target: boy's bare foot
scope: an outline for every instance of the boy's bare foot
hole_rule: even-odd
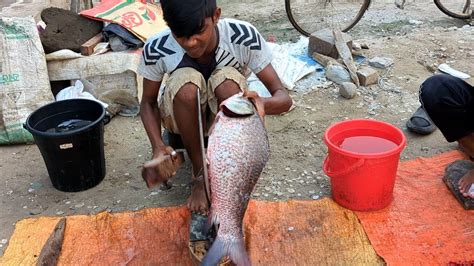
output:
[[[474,183],[474,170],[472,170],[470,171],[460,179],[458,183],[460,191],[464,197],[467,197],[474,198],[474,192],[472,192],[470,191],[471,187]]]
[[[202,175],[197,178],[193,178],[190,197],[188,198],[187,205],[190,211],[199,213],[203,215],[207,215],[209,210],[208,202],[206,194],[205,185],[203,178],[203,176]]]

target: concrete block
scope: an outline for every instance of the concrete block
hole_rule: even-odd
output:
[[[329,56],[336,59],[340,57],[338,53],[335,45],[335,41],[332,30],[328,29],[323,29],[312,34],[311,34],[309,38],[308,51],[309,57],[315,52],[325,55]],[[347,44],[349,49],[352,50],[352,37],[346,33],[342,33],[343,39]]]
[[[361,86],[366,86],[374,84],[376,84],[378,81],[379,76],[378,71],[370,67],[366,66],[364,66],[357,71],[357,75]]]

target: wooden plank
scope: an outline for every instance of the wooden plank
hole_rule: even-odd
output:
[[[102,33],[99,33],[81,45],[81,49],[80,50],[82,55],[87,55],[85,56],[91,55],[94,51],[95,46],[103,40],[103,36]]]
[[[332,33],[334,34],[336,48],[344,63],[347,67],[349,71],[350,75],[352,79],[358,88],[360,84],[357,74],[356,75],[357,69],[352,58],[352,54],[349,48],[344,40],[342,36],[342,32],[340,30],[336,30]]]
[[[64,233],[66,224],[66,218],[63,217],[57,224],[54,229],[52,233],[46,242],[38,258],[36,266],[51,265],[57,265],[57,261],[61,252],[64,237]]]
[[[325,67],[327,67],[330,62],[334,65],[338,65],[342,66],[342,64],[340,63],[335,59],[329,56],[324,55],[317,52],[313,52],[312,55],[313,59],[317,61],[319,63]]]

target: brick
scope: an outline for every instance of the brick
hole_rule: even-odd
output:
[[[335,41],[332,30],[328,29],[325,29],[312,33],[309,38],[308,51],[308,55],[311,56],[315,52],[337,59],[339,56],[335,45]],[[346,33],[342,33],[343,39],[347,44],[349,49],[352,50],[352,37]]]
[[[359,79],[361,87],[362,86],[366,86],[374,84],[376,84],[378,81],[379,76],[378,71],[370,67],[366,66],[361,68],[357,71],[357,75]]]

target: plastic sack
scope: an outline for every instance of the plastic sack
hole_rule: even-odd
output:
[[[9,144],[32,143],[34,138],[28,131],[23,128],[23,124],[30,113],[42,106],[51,102],[54,100],[51,90],[48,77],[48,71],[43,48],[38,33],[35,21],[32,17],[26,18],[14,18],[0,17],[0,145]]]
[[[84,91],[84,87],[83,83],[79,80],[77,80],[74,86],[72,86],[62,89],[56,96],[56,101],[58,101],[70,99],[75,99],[80,98],[93,100],[98,102],[103,105],[104,109],[108,107],[108,104],[96,99],[91,93],[87,92]]]

